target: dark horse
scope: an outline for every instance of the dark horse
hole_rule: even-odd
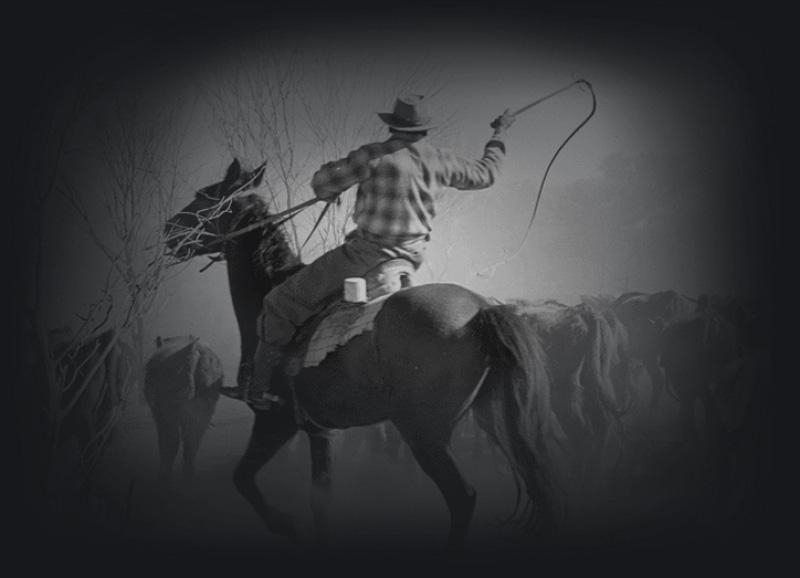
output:
[[[533,333],[508,307],[490,304],[486,299],[462,287],[450,284],[429,284],[404,289],[390,296],[375,320],[373,330],[352,339],[317,366],[303,369],[293,380],[294,401],[267,411],[256,411],[250,442],[234,473],[234,483],[272,531],[298,538],[292,518],[268,505],[256,484],[256,474],[300,428],[309,433],[312,458],[312,506],[320,540],[325,536],[325,505],[330,484],[331,440],[325,431],[392,421],[422,468],[440,489],[450,511],[449,548],[462,549],[477,498],[474,488],[466,481],[455,462],[450,447],[451,433],[471,406],[479,422],[509,459],[517,488],[516,521],[539,533],[553,529],[560,516],[561,500],[556,498],[551,466],[549,385],[544,354]],[[260,184],[264,168],[246,172],[235,159],[221,181],[197,191],[194,200],[166,223],[167,244],[177,258],[185,258],[222,251],[226,260],[232,300],[240,331],[242,361],[251,359],[257,343],[256,326],[264,295],[301,265],[278,226],[269,223],[222,243],[219,236],[248,226],[268,215],[266,204],[255,194],[244,192]],[[295,404],[317,425],[298,423]]]

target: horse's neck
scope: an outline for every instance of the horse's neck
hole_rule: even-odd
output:
[[[254,231],[243,236],[228,245],[225,251],[229,288],[240,334],[242,356],[252,357],[257,343],[256,327],[258,315],[260,311],[263,298],[269,288],[257,277],[253,264],[253,257],[258,245],[256,237],[260,232]]]
[[[225,251],[230,292],[240,334],[243,359],[252,357],[257,343],[256,328],[264,297],[280,280],[276,275],[271,276],[265,271],[257,271],[258,264],[257,254],[260,248],[263,232],[259,228],[242,236],[235,241],[228,244]]]

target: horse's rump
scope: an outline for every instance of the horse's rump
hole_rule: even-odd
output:
[[[193,336],[180,336],[163,339],[159,338],[159,347],[150,357],[146,363],[145,372],[145,397],[150,405],[168,400],[175,401],[187,400],[207,395],[217,395],[223,376],[222,363],[210,348],[200,342],[198,338]]]

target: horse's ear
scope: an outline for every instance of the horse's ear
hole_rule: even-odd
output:
[[[155,342],[156,342],[156,346],[157,348],[161,348],[163,344],[163,340],[161,336],[157,336]]]
[[[240,178],[242,169],[240,163],[238,159],[234,159],[227,169],[225,176],[222,183],[224,187],[230,186],[234,183]]]
[[[267,161],[265,161],[254,170],[254,175],[252,185],[252,187],[258,187],[261,183],[265,174]]]

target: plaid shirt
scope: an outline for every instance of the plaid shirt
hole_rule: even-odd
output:
[[[432,230],[431,223],[435,215],[434,196],[447,187],[463,190],[483,189],[493,185],[506,151],[503,143],[496,135],[486,144],[483,156],[478,160],[466,160],[445,149],[438,149],[424,141],[408,139],[396,134],[384,142],[367,144],[350,153],[346,158],[323,165],[313,176],[311,185],[316,196],[327,201],[332,201],[342,192],[357,184],[358,188],[353,218],[357,228],[374,236],[401,241],[425,236]]]

